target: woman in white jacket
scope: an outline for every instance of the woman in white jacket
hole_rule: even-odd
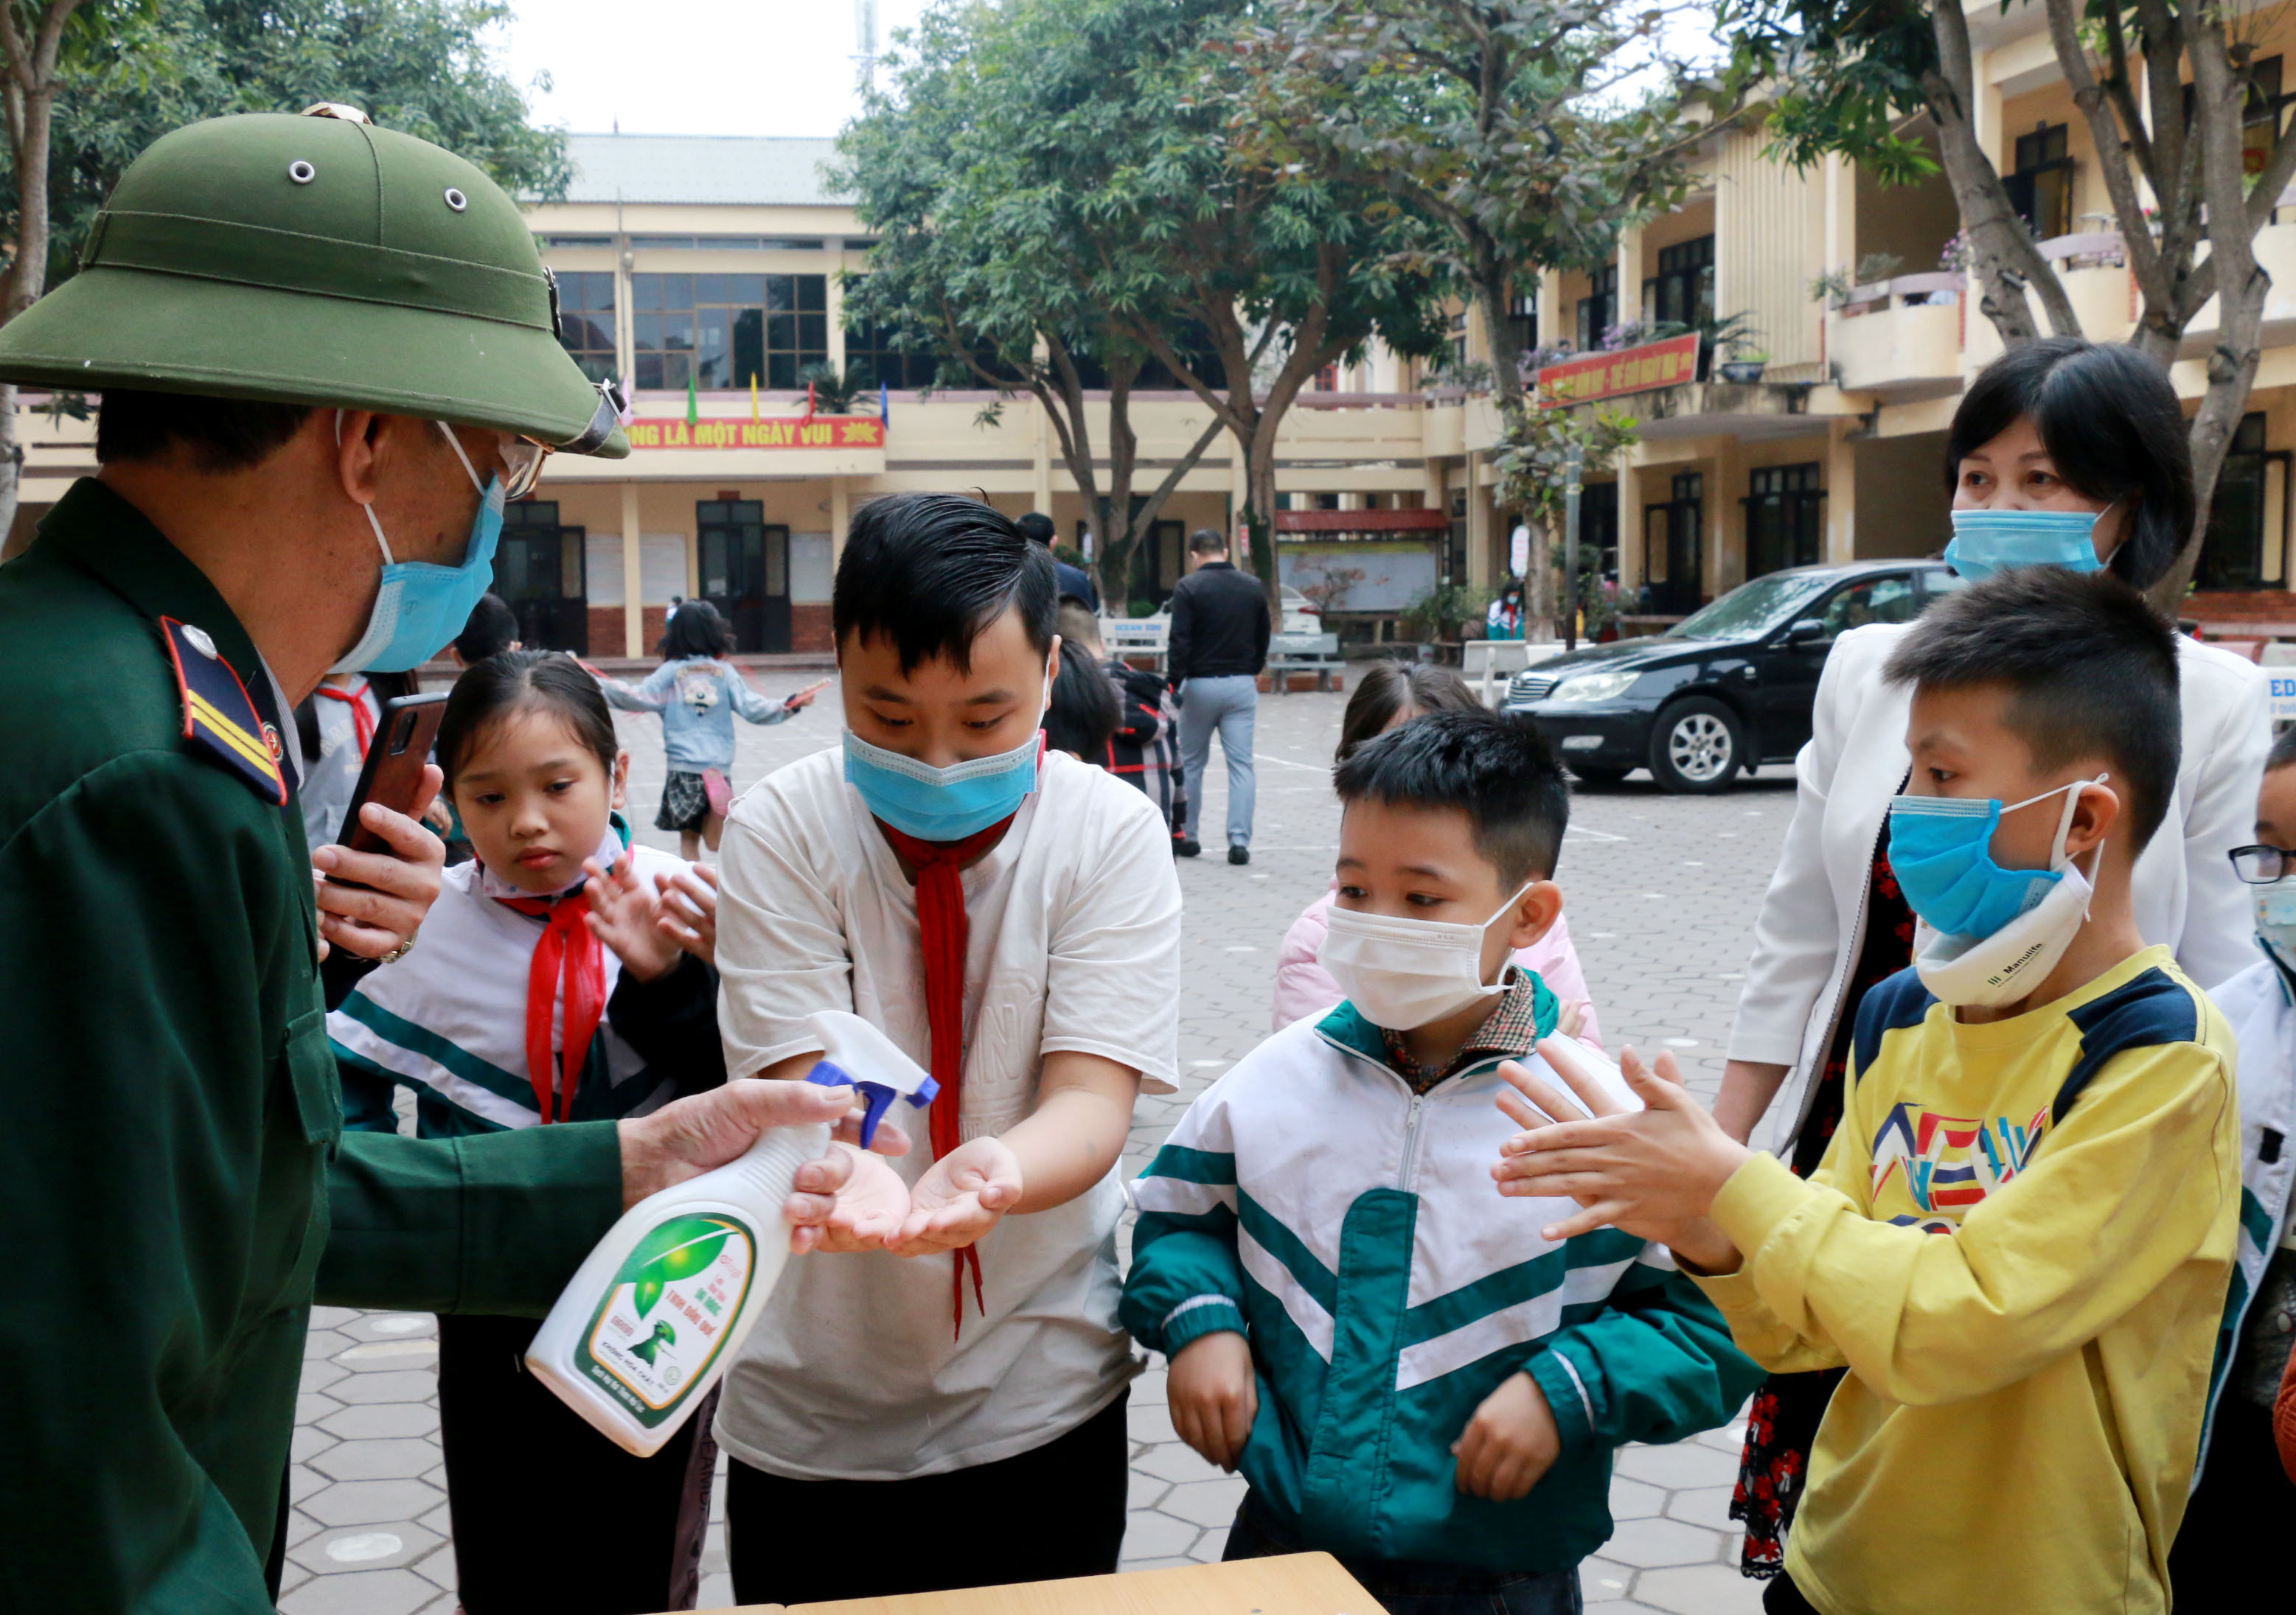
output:
[[[1767,1111],[1774,1119],[1767,1142],[1803,1176],[1814,1169],[1840,1116],[1847,1037],[1864,990],[1911,963],[1913,917],[1889,869],[1885,829],[1889,804],[1906,779],[1909,689],[1883,682],[1880,670],[1905,625],[1873,625],[1844,633],[1833,646],[1818,684],[1811,740],[1797,757],[1798,805],[1759,915],[1715,1117],[1742,1143]],[[2193,524],[2195,506],[2184,417],[2166,374],[2131,348],[2056,337],[2010,349],[1970,386],[1948,433],[1945,464],[1956,534],[1946,557],[1964,578],[2021,564],[2103,565],[2140,590],[2164,573]],[[2225,855],[2246,841],[2270,734],[2262,669],[2231,653],[2180,637],[2181,755],[2175,800],[2133,871],[2136,922],[2146,942],[2171,945],[2184,971],[2203,988],[2221,982],[2253,961],[2251,903]],[[1775,1376],[1756,1398],[1733,1515],[1749,1525],[1742,1570],[1759,1577],[1776,1573],[1816,1426],[1837,1375]],[[2066,536],[2075,524],[2000,520],[2003,512],[2090,512],[2087,535]]]

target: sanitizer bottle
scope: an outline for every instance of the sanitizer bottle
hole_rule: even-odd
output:
[[[584,1262],[547,1316],[525,1358],[529,1370],[596,1429],[635,1455],[651,1455],[674,1435],[734,1360],[788,1260],[788,1230],[781,1213],[800,1168],[828,1149],[832,1131],[825,1123],[769,1129],[737,1160],[650,1197],[627,1212]],[[827,1086],[854,1085],[866,1104],[861,1132],[865,1148],[896,1095],[922,1108],[937,1093],[933,1079],[875,1027],[848,1012],[822,1011],[808,1019],[828,1053],[807,1079]]]

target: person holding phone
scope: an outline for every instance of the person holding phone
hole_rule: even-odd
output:
[[[78,275],[0,328],[0,381],[102,389],[95,476],[73,484],[0,580],[0,1210],[14,1263],[0,1313],[0,1608],[255,1615],[276,1605],[295,1398],[311,1303],[538,1316],[628,1204],[741,1154],[765,1127],[841,1117],[851,1095],[803,1083],[734,1084],[646,1114],[449,1140],[345,1133],[318,975],[322,955],[403,956],[439,887],[439,842],[417,822],[439,781],[431,770],[400,812],[373,802],[359,816],[389,853],[307,846],[290,714],[328,671],[408,670],[444,647],[487,586],[505,500],[532,488],[547,453],[623,454],[614,400],[590,384],[556,342],[554,291],[517,204],[472,164],[344,107],[309,116],[242,114],[166,135],[119,176]],[[786,1211],[809,1245],[851,1168],[843,1153],[805,1166]]]

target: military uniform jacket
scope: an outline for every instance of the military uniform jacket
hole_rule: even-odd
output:
[[[620,1209],[619,1142],[611,1122],[445,1141],[344,1134],[317,978],[312,880],[301,821],[243,742],[272,701],[254,646],[204,575],[114,491],[82,480],[54,508],[30,552],[0,569],[0,1207],[12,1267],[0,1314],[0,1610],[267,1611],[263,1569],[278,1522],[308,1311],[315,1294],[332,1304],[538,1315]],[[179,683],[175,660],[206,645],[246,690],[235,723],[214,668]],[[226,704],[185,729],[200,680]]]

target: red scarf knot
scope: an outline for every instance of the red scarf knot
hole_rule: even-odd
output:
[[[944,1160],[960,1145],[964,969],[970,930],[961,876],[964,865],[996,845],[1013,821],[1012,816],[958,842],[932,842],[910,836],[877,819],[876,824],[893,850],[914,869],[931,1050],[929,1070],[939,1091],[929,1110],[930,1135],[936,1160]],[[953,1308],[956,1333],[961,1337],[964,1279],[970,1271],[978,1310],[986,1315],[978,1250],[969,1246],[953,1252]]]

